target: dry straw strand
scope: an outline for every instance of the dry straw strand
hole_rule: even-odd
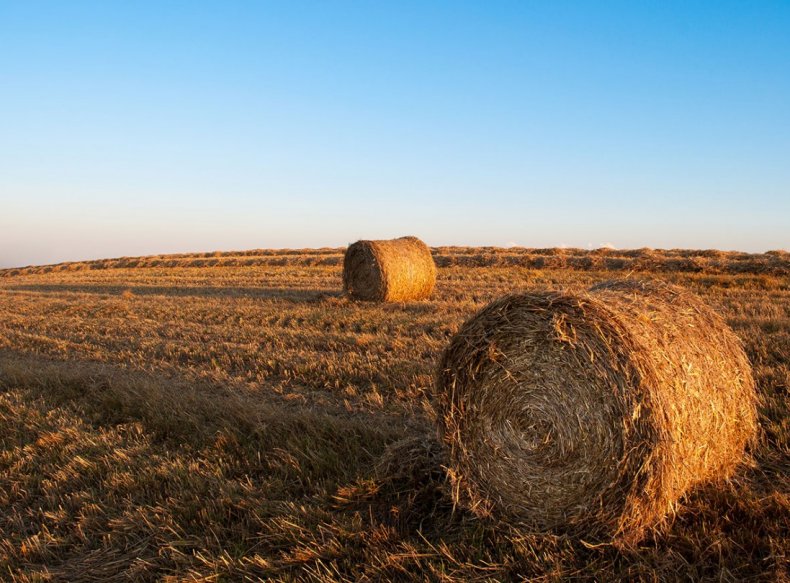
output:
[[[345,254],[343,276],[344,289],[354,299],[370,301],[401,302],[428,298],[432,294],[436,279],[436,267],[429,247],[418,238],[409,236],[391,240],[361,240],[349,246]]]
[[[719,316],[692,293],[664,283],[626,280],[600,283],[586,293],[544,292],[506,296],[486,307],[464,325],[443,354],[435,391],[440,435],[447,449],[454,500],[481,515],[492,516],[539,531],[558,531],[621,544],[635,543],[675,510],[679,498],[697,484],[730,477],[756,433],[756,392],[750,366],[739,339]]]

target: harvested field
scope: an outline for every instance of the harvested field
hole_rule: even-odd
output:
[[[758,254],[730,251],[708,250],[656,250],[647,248],[634,250],[559,248],[535,249],[530,248],[464,247],[439,247],[433,249],[434,259],[438,267],[518,267],[536,269],[568,269],[587,271],[734,274],[757,274],[790,275],[790,252],[779,250]],[[69,271],[138,268],[189,267],[318,266],[342,266],[344,248],[322,248],[318,249],[263,249],[235,252],[217,252],[119,258],[0,270],[0,277],[24,274],[35,274]]]
[[[788,411],[790,364],[790,257],[784,253],[757,255],[717,252],[607,251],[434,248],[439,277],[432,299],[406,304],[356,303],[342,297],[342,249],[249,252],[120,259],[1,271],[0,284],[0,572],[17,580],[281,580],[431,579],[449,581],[513,579],[654,580],[665,579],[786,580],[790,539],[790,426]],[[430,395],[435,368],[447,341],[467,318],[502,294],[559,288],[580,292],[601,281],[634,272],[684,286],[715,307],[742,340],[753,365],[758,392],[760,433],[749,464],[726,483],[703,486],[682,498],[668,521],[625,550],[552,534],[529,534],[454,507],[437,446]]]

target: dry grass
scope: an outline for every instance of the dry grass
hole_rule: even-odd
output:
[[[560,248],[536,249],[524,248],[468,247],[439,247],[432,250],[435,262],[440,267],[519,267],[533,269],[570,269],[580,271],[595,271],[662,273],[755,274],[790,275],[790,252],[779,250],[758,254],[730,251],[708,250],[657,250],[646,248],[633,250]],[[309,266],[324,267],[343,266],[343,249],[323,248],[319,249],[301,249],[254,250],[238,252],[219,252],[130,257],[0,270],[0,277],[70,271],[142,268],[209,267],[256,267]]]
[[[441,436],[449,451],[454,500],[482,516],[500,516],[531,531],[576,532],[587,540],[632,545],[673,510],[678,499],[695,485],[730,477],[756,431],[756,395],[750,366],[739,341],[721,318],[685,289],[653,281],[615,280],[595,285],[589,293],[546,291],[509,295],[490,304],[463,326],[442,356],[436,394]]]
[[[790,428],[787,392],[790,385],[790,288],[786,255],[728,256],[654,252],[650,260],[661,278],[693,290],[718,309],[745,344],[762,401],[758,414],[762,434],[753,451],[754,463],[723,484],[703,486],[679,500],[675,516],[632,547],[589,546],[572,537],[523,533],[455,509],[433,436],[432,410],[426,398],[442,348],[467,318],[502,293],[561,287],[576,292],[612,276],[613,265],[568,267],[569,259],[598,256],[555,251],[457,249],[434,251],[440,269],[433,299],[406,305],[349,302],[341,294],[342,250],[291,251],[114,260],[45,269],[9,270],[0,274],[0,578],[23,581],[178,580],[499,580],[516,578],[601,580],[786,579],[790,530]],[[695,260],[707,263],[702,271],[681,271],[674,266]],[[560,270],[549,265],[555,256],[567,262]],[[536,270],[534,258],[545,258],[546,266]]]
[[[425,243],[415,237],[403,237],[398,239],[370,241],[365,240],[359,241],[349,246],[345,253],[343,277],[344,288],[351,298],[358,300],[400,302],[420,300],[431,297],[436,281],[436,267],[430,250]]]

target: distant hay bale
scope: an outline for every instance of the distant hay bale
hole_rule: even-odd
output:
[[[391,240],[359,241],[349,246],[346,252],[344,262],[343,281],[345,290],[352,298],[361,300],[394,302],[424,299],[432,294],[436,279],[436,267],[429,247],[417,237],[405,237]]]
[[[635,542],[673,510],[679,498],[697,484],[730,476],[756,432],[756,392],[750,366],[740,342],[724,321],[697,297],[681,288],[658,283],[623,281],[598,284],[587,293],[530,293],[505,297],[487,306],[462,327],[443,355],[435,392],[440,435],[449,453],[449,471],[455,501],[482,516],[490,515],[539,531],[559,531],[624,544]]]

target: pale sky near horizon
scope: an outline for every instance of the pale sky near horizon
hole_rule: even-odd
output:
[[[423,2],[0,2],[0,267],[158,253],[278,247],[341,246],[355,240],[416,234],[431,244],[600,247],[712,248],[758,251],[790,247],[790,2],[571,1]]]

